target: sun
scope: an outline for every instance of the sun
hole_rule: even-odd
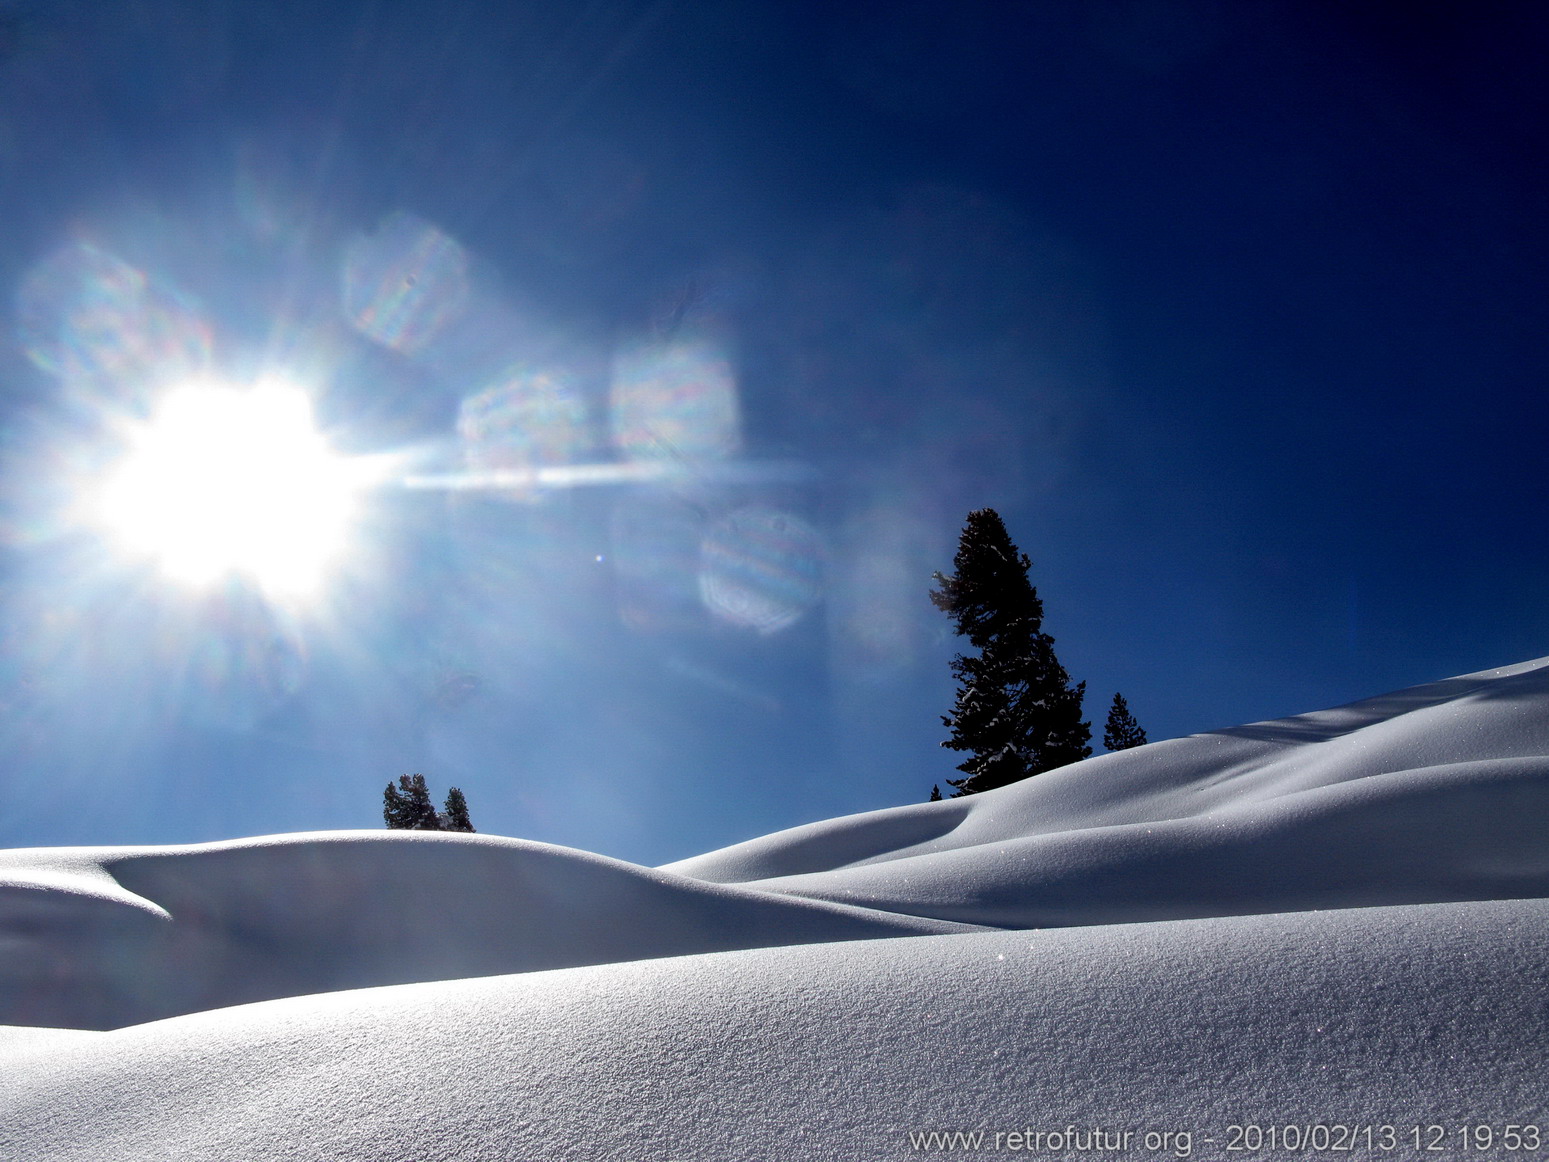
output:
[[[130,429],[127,453],[106,477],[96,499],[94,517],[127,551],[153,559],[168,576],[191,586],[202,586],[237,575],[274,595],[294,596],[315,593],[346,547],[359,500],[361,475],[349,459],[332,451],[314,425],[309,398],[298,386],[269,380],[246,388],[210,383],[182,384],[162,396],[149,420]]]

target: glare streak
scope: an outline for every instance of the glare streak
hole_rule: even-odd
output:
[[[497,490],[530,490],[536,488],[561,488],[701,479],[722,483],[791,483],[809,480],[815,475],[810,467],[792,462],[691,464],[671,461],[632,461],[538,466],[527,468],[409,475],[401,480],[404,488],[458,491]]]

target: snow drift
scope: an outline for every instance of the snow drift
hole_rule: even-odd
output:
[[[704,879],[912,914],[1004,927],[1038,927],[1417,903],[1549,896],[1549,665],[1535,662],[1423,686],[1322,712],[1164,742],[1098,757],[984,794],[816,823],[669,865],[667,869]]]
[[[1543,1017],[1549,913],[1536,902],[1467,904],[921,938],[771,949],[296,998],[20,1047],[9,1053],[0,1094],[0,1157],[31,1162],[346,1159],[356,1162],[592,1162],[844,1162],[915,1157],[910,1132],[1060,1130],[1071,1124],[1132,1131],[1133,1151],[1093,1153],[1039,1152],[1039,1157],[1171,1159],[1178,1147],[1144,1149],[1145,1132],[1187,1132],[1193,1158],[1331,1156],[1223,1153],[1233,1124],[1385,1124],[1406,1127],[1520,1124],[1544,1116]],[[958,1157],[1028,1158],[1025,1150],[952,1151]],[[1425,1158],[1406,1146],[1352,1157]]]
[[[935,1152],[984,1156],[1241,1157],[1242,1126],[1375,1126],[1383,1157],[1424,1157],[1438,1126],[1453,1150],[1460,1130],[1531,1126],[1549,1148],[1549,1022],[1549,659],[1454,679],[1332,710],[1107,755],[989,794],[817,823],[653,870],[544,845],[485,837],[336,833],[174,848],[42,849],[0,853],[0,1006],[0,1159],[608,1159],[626,1160],[885,1159]],[[1051,1135],[1070,1126],[1132,1135],[1099,1155]],[[985,1132],[984,1140],[910,1137],[940,1131]]]
[[[107,1029],[199,1010],[292,995],[416,981],[452,979],[758,946],[966,930],[964,926],[709,884],[562,847],[511,839],[428,832],[338,832],[173,847],[36,849],[0,853],[0,929],[8,937],[0,964],[0,1023]]]

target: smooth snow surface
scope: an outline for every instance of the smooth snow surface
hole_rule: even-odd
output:
[[[0,1160],[377,1159],[592,1159],[637,1162],[974,1157],[1116,1158],[1428,1157],[1439,1125],[1450,1157],[1549,1157],[1549,661],[1446,681],[1333,710],[1107,755],[994,793],[823,822],[653,870],[559,848],[488,837],[337,832],[175,848],[39,849],[0,853],[0,1004],[13,1028],[0,1030]],[[1241,1126],[1374,1125],[1355,1151],[1227,1150]],[[980,1145],[916,1149],[910,1132],[986,1131]],[[1506,1124],[1540,1126],[1541,1151],[1504,1150]],[[1486,1125],[1497,1134],[1489,1150],[1461,1150],[1457,1127]]]
[[[982,795],[816,823],[669,865],[668,870],[718,882],[985,925],[1037,927],[1416,903],[1549,896],[1549,662],[1543,661],[1456,678],[1321,712],[1170,741],[1099,757]]]
[[[9,939],[0,962],[0,1023],[108,1029],[205,1009],[293,995],[416,981],[440,980],[759,946],[967,930],[965,926],[710,884],[566,848],[498,837],[384,831],[319,833],[177,847],[36,849],[0,852],[0,923]]]

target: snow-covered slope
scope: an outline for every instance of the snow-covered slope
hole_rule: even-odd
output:
[[[40,849],[0,854],[0,1000],[15,1028],[0,1030],[0,1160],[168,1159],[593,1159],[637,1162],[909,1158],[924,1153],[1082,1158],[1424,1156],[1542,1157],[1549,1142],[1549,660],[1443,682],[1337,709],[1109,755],[983,796],[817,823],[653,871],[559,848],[487,837],[342,833],[160,849]],[[1321,1140],[1315,1124],[1355,1126],[1354,1150],[1310,1152]],[[981,1145],[911,1143],[910,1132],[986,1131]],[[99,1033],[41,1025],[115,1026],[168,1011],[187,1014]]]
[[[1322,908],[1549,896],[1549,664],[1539,661],[1431,684],[1321,712],[1170,741],[1093,759],[982,795],[816,823],[669,865],[667,870],[718,882],[979,924],[1028,927],[1260,913]]]
[[[0,1023],[108,1029],[200,1010],[278,997],[414,981],[441,980],[759,946],[966,930],[958,925],[710,884],[566,848],[498,837],[396,832],[335,832],[174,847],[37,849],[0,852]]]
[[[1519,1124],[1545,1118],[1544,999],[1549,983],[1549,909],[1535,902],[1468,904],[904,939],[761,950],[298,998],[196,1015],[12,1051],[0,1076],[0,1157],[31,1162],[265,1162],[270,1159],[366,1162],[842,1162],[911,1158],[910,1131],[1101,1128],[1134,1133],[1130,1151],[954,1151],[963,1158],[1175,1158],[1179,1145],[1145,1149],[1145,1133],[1187,1132],[1193,1158],[1421,1158],[1407,1127]],[[1400,1126],[1397,1151],[1225,1153],[1234,1122],[1274,1126],[1334,1123]]]

